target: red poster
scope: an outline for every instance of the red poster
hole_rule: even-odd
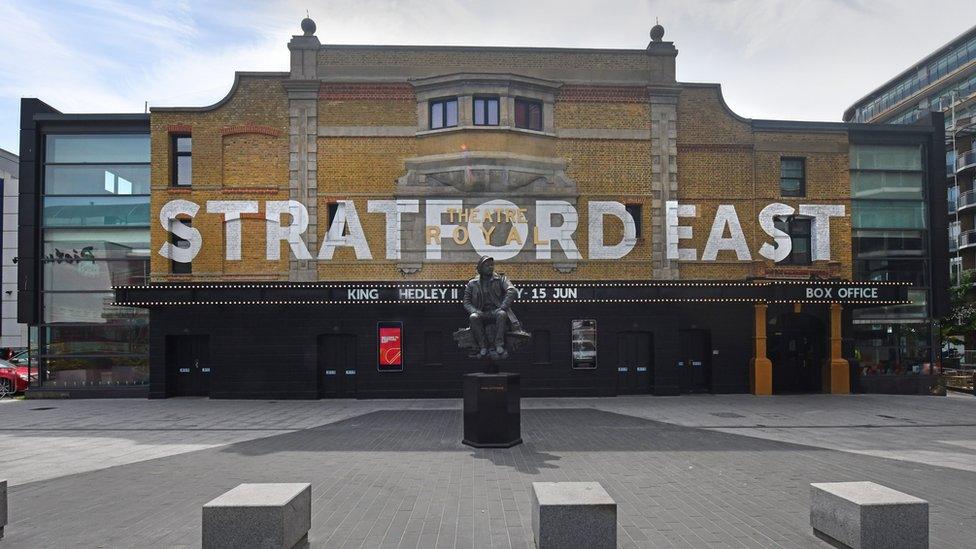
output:
[[[378,325],[378,336],[379,340],[378,351],[378,366],[379,370],[402,370],[402,325],[397,322],[385,322]]]

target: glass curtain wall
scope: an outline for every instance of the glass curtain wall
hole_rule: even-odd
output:
[[[925,196],[923,150],[920,145],[852,145],[850,149],[854,275],[856,280],[909,282],[913,285],[908,295],[913,304],[854,309],[855,358],[861,375],[875,375],[924,374],[931,373],[931,350],[932,332],[928,317],[930,291],[927,204]]]
[[[41,323],[38,327],[43,387],[73,389],[91,387],[148,385],[148,312],[141,309],[113,306],[112,286],[146,283],[149,270],[150,147],[148,134],[48,134],[45,139],[42,203]]]

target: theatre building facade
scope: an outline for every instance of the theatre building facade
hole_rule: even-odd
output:
[[[20,318],[32,325],[40,376],[31,391],[38,395],[144,395],[154,398],[199,395],[215,398],[359,398],[460,396],[461,375],[484,367],[458,348],[452,334],[469,322],[460,300],[480,256],[488,255],[519,290],[513,309],[532,340],[501,365],[520,374],[525,395],[576,395],[931,391],[938,364],[938,318],[946,306],[947,232],[943,121],[931,118],[906,126],[749,120],[729,110],[717,85],[675,81],[676,49],[656,26],[647,48],[635,50],[321,45],[310,19],[289,44],[290,72],[237,74],[227,97],[208,107],[154,107],[148,115],[66,115],[34,99],[23,102],[21,159]]]

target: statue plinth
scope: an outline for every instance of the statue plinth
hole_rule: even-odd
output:
[[[463,388],[463,399],[464,405],[463,420],[464,430],[462,442],[467,445],[482,448],[508,448],[522,443],[520,424],[520,374],[502,372],[500,373],[477,373],[464,375]]]

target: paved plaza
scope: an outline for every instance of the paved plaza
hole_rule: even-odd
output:
[[[196,547],[201,543],[201,505],[242,482],[311,482],[313,500],[312,547],[532,547],[529,487],[533,481],[599,481],[617,501],[620,547],[827,547],[811,533],[808,522],[809,482],[872,480],[930,501],[932,547],[971,547],[976,531],[976,400],[967,396],[934,397],[809,395],[774,397],[726,396],[523,399],[523,445],[505,450],[473,449],[460,444],[460,400],[368,401],[55,400],[0,401],[0,477],[10,480],[10,524],[0,547]]]

